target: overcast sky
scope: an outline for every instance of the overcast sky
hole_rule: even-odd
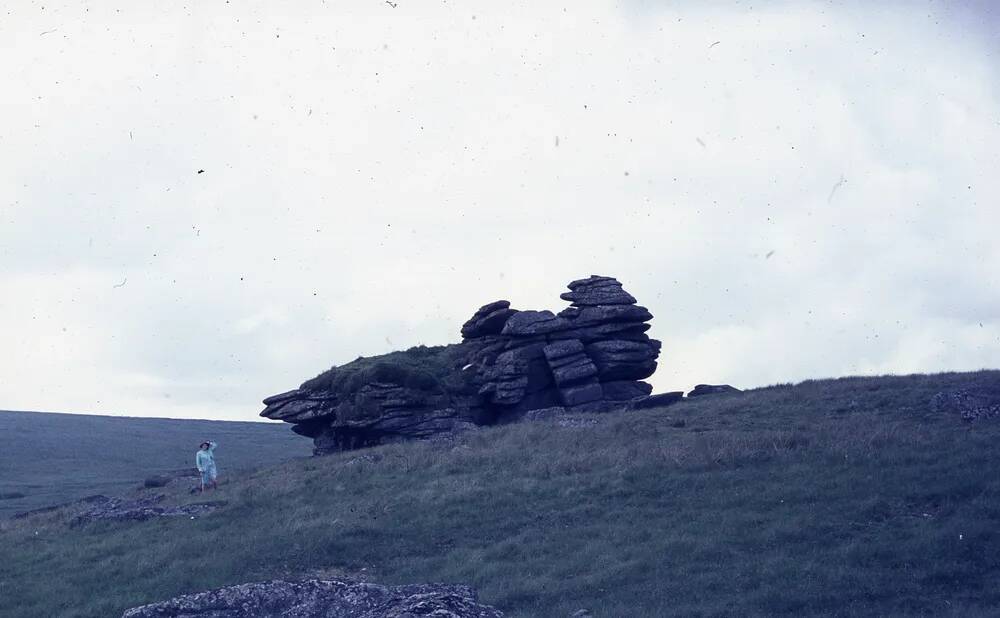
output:
[[[864,3],[792,3],[361,1],[277,2],[35,2],[5,1],[0,30],[0,408],[255,421],[262,397],[292,388],[333,364],[416,345],[456,342],[461,324],[482,304],[505,297],[520,309],[562,309],[566,282],[592,274],[613,275],[655,315],[650,334],[665,343],[653,384],[659,392],[719,381],[744,387],[848,375],[969,370],[1000,367],[1000,44],[990,3],[916,2],[873,8]]]

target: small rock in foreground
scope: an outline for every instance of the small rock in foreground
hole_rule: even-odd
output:
[[[69,521],[72,527],[99,520],[110,521],[142,521],[159,517],[166,517],[189,516],[193,518],[211,513],[219,507],[225,505],[225,501],[214,501],[174,506],[157,506],[164,499],[163,494],[133,500],[115,497],[92,501],[91,506],[79,513]]]
[[[503,618],[500,610],[477,603],[475,592],[467,586],[438,584],[391,586],[314,579],[296,582],[278,580],[232,586],[212,591],[182,596],[170,600],[125,610],[122,618],[329,618],[414,618],[418,616],[433,616],[439,618]]]

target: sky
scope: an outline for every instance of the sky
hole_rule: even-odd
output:
[[[312,2],[10,2],[0,12],[0,409],[255,421],[264,396],[288,390],[333,365],[397,349],[457,342],[461,325],[483,303],[508,298],[516,308],[561,310],[566,282],[593,274],[615,276],[654,316],[650,335],[663,341],[655,391],[686,390],[698,383],[729,383],[742,388],[837,376],[973,370],[1000,366],[1000,45],[998,12],[988,3],[736,2]]]

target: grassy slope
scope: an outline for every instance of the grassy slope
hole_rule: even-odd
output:
[[[0,411],[0,495],[24,494],[24,498],[0,499],[0,518],[22,511],[59,503],[98,493],[114,495],[129,491],[147,477],[159,472],[192,467],[197,446],[204,438],[219,441],[220,469],[224,474],[311,454],[310,443],[295,435],[284,424],[111,417],[47,413]]]
[[[451,446],[420,444],[393,445],[367,451],[375,460],[357,460],[361,452],[285,463],[229,485],[220,492],[230,506],[207,518],[66,528],[64,513],[3,524],[0,541],[0,616],[115,616],[128,606],[237,582],[308,575],[358,576],[381,582],[455,581],[475,585],[484,600],[515,616],[564,616],[584,606],[596,616],[892,615],[983,616],[1000,614],[1000,483],[999,421],[965,424],[953,417],[933,414],[926,404],[933,394],[946,388],[1000,385],[1000,371],[968,374],[846,379],[767,388],[740,395],[713,396],[664,409],[601,418],[595,427],[558,427],[549,423],[527,423],[469,433]]]

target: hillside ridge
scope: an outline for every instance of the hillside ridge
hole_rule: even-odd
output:
[[[512,616],[567,616],[584,607],[594,616],[992,616],[1000,612],[1000,591],[992,584],[1000,574],[1000,482],[998,478],[1000,418],[965,420],[959,412],[933,404],[938,394],[963,392],[1000,402],[1000,370],[978,372],[817,380],[689,399],[671,406],[618,414],[579,413],[547,420],[481,428],[446,441],[393,444],[282,463],[237,478],[210,497],[226,503],[207,517],[85,524],[71,529],[71,509],[0,525],[0,580],[17,611],[0,607],[0,616],[117,616],[129,608],[192,593],[256,581],[326,579],[396,585],[435,581],[472,586],[484,603]],[[173,505],[204,501],[179,486],[153,490]]]

